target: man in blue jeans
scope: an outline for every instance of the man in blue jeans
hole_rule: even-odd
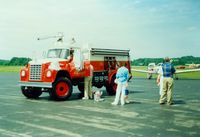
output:
[[[172,105],[173,104],[172,99],[173,86],[174,84],[173,75],[175,72],[176,71],[173,65],[171,64],[170,59],[171,58],[167,57],[163,60],[166,62],[162,65],[163,75],[163,91],[160,97],[159,103],[162,104],[164,104],[166,100],[167,97],[167,103],[168,105]]]

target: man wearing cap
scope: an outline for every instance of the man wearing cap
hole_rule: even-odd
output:
[[[164,60],[164,62],[162,66],[163,74],[163,91],[160,97],[159,103],[162,104],[164,104],[166,100],[167,97],[167,103],[168,105],[172,105],[173,104],[172,99],[172,94],[174,82],[173,77],[173,75],[175,72],[176,71],[173,65],[171,64],[169,56],[168,58],[167,56]]]

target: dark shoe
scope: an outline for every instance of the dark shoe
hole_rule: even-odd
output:
[[[175,103],[172,102],[170,103],[166,103],[169,105],[173,105]]]

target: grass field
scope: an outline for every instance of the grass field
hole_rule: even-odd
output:
[[[189,72],[191,73],[185,73],[176,75],[179,77],[177,78],[192,79],[200,79],[200,72],[191,72],[193,73]],[[22,67],[23,69],[23,66],[0,66],[0,73],[7,72],[19,72]],[[133,77],[142,78],[146,78],[147,76],[147,74],[146,73],[134,72],[132,70]],[[143,66],[132,66],[132,68],[137,69],[147,70],[147,67]],[[157,75],[153,75],[153,78],[156,78]]]
[[[19,72],[22,67],[23,69],[23,66],[0,66],[0,72]]]

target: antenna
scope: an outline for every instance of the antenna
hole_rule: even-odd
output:
[[[70,44],[72,44],[76,43],[76,41],[74,37],[72,37]]]
[[[40,37],[36,39],[39,40],[44,40],[52,38],[58,38],[57,41],[58,42],[63,42],[64,35],[63,32],[58,32],[58,34],[54,36],[50,36]]]

